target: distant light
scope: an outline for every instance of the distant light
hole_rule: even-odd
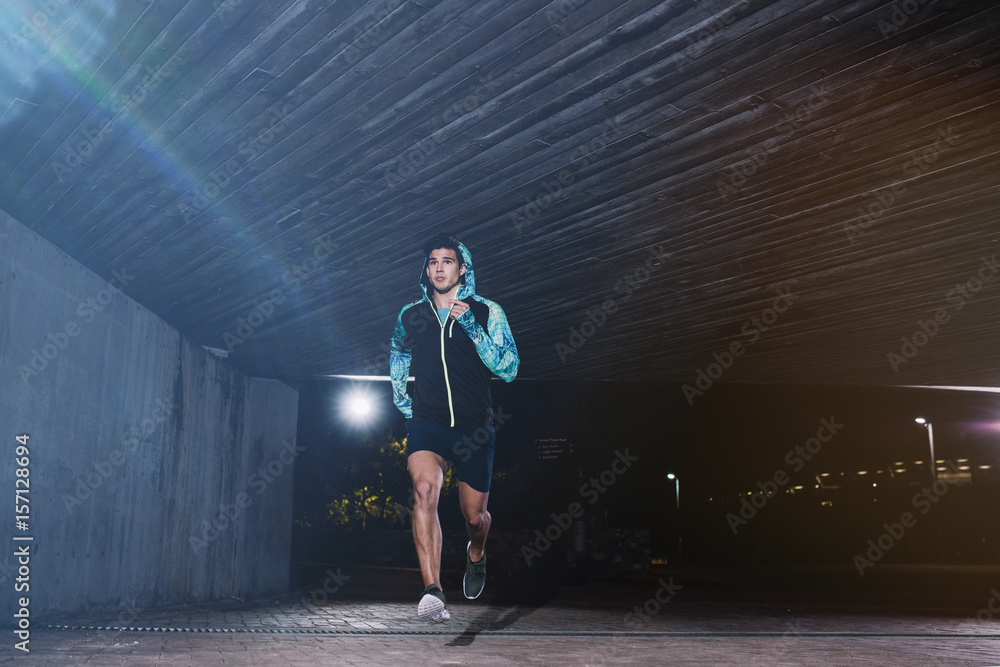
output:
[[[916,418],[915,417],[915,422],[919,424],[925,424],[926,422],[926,420],[924,418],[920,417]]]
[[[856,473],[860,475],[864,475],[868,474],[868,471],[862,470],[864,471],[859,471]]]
[[[873,483],[872,485],[873,487],[877,487],[877,483]]]
[[[349,398],[348,407],[351,414],[358,417],[367,417],[372,411],[372,407],[370,402],[367,398],[360,396]]]
[[[667,476],[668,479],[672,480],[676,477],[674,473],[668,473]]]
[[[989,465],[981,465],[977,467],[982,470],[991,469],[991,466]]]
[[[356,423],[364,423],[370,420],[376,411],[374,401],[372,396],[365,391],[355,390],[343,397],[341,404],[342,409],[348,419]]]

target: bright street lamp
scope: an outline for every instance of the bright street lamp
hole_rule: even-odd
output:
[[[930,459],[929,463],[932,477],[932,481],[936,481],[936,464],[934,452],[934,445],[932,424],[922,417],[918,417],[914,421],[927,429],[930,453]]]
[[[370,394],[359,390],[355,390],[344,396],[341,400],[341,407],[347,418],[355,423],[360,424],[367,422],[374,416],[375,410],[374,400]]]
[[[678,514],[678,526],[680,526],[679,521],[679,504],[680,500],[679,481],[679,477],[671,472],[666,475],[667,479],[673,481],[675,485],[676,507]],[[682,536],[680,531],[680,527],[678,527],[677,542],[677,557],[679,563],[682,559],[682,548],[683,550]]]
[[[675,486],[676,500],[676,507],[679,511],[679,500],[680,496],[679,491],[679,478],[673,473],[668,473],[667,478],[674,481]]]

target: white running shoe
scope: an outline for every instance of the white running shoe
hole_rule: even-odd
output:
[[[425,589],[418,605],[418,617],[433,623],[441,623],[450,619],[450,613],[446,608],[445,597],[443,593],[436,585],[432,584]]]

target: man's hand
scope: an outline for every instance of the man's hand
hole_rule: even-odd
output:
[[[459,300],[449,300],[451,307],[450,316],[455,319],[457,319],[463,315],[469,308],[468,304]]]

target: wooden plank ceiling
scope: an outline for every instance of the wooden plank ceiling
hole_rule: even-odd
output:
[[[995,1],[944,0],[529,0],[117,0],[0,0],[0,207],[102,276],[126,275],[125,292],[202,345],[232,350],[231,361],[251,375],[292,379],[333,374],[386,374],[386,346],[400,306],[416,298],[421,241],[434,231],[453,230],[474,252],[479,291],[505,306],[522,355],[522,378],[657,379],[693,383],[701,370],[723,381],[1000,386],[1000,264],[999,9]]]

